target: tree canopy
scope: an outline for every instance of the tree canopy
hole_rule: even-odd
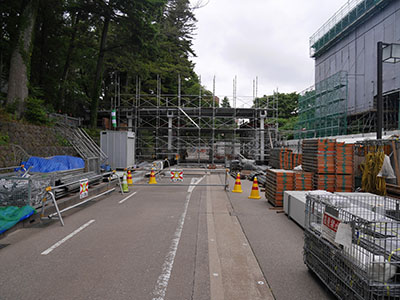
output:
[[[141,77],[141,90],[148,93],[157,89],[157,77],[162,81],[162,93],[177,94],[177,79],[179,74],[182,80],[181,91],[186,94],[198,94],[200,86],[199,78],[194,71],[194,65],[191,59],[195,54],[192,47],[193,32],[195,28],[196,18],[188,0],[21,0],[7,0],[0,3],[0,77],[1,103],[15,110],[20,110],[11,104],[15,98],[27,96],[16,95],[6,98],[7,89],[10,85],[10,72],[16,72],[16,76],[25,76],[30,97],[44,99],[44,105],[50,110],[85,117],[91,110],[91,124],[95,124],[98,109],[109,108],[112,88],[112,77],[118,74],[122,92],[134,93],[137,77]],[[13,71],[13,52],[21,56],[25,70],[20,65]],[[22,53],[18,36],[23,36],[28,47]],[[32,35],[26,38],[26,22],[33,24]],[[25,8],[30,5],[36,9],[27,13]]]

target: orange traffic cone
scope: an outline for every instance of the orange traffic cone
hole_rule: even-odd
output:
[[[237,176],[235,182],[234,189],[231,191],[237,193],[242,193],[243,191],[241,187],[240,177],[240,173],[237,173]]]
[[[128,176],[127,174],[127,184],[129,185],[133,185],[133,182],[131,172],[129,169],[127,172]]]
[[[149,184],[157,184],[157,182],[155,176],[154,170],[152,168],[149,181]]]
[[[252,199],[261,199],[261,197],[259,193],[259,191],[257,177],[254,177],[254,179],[251,192],[249,197],[247,198]]]

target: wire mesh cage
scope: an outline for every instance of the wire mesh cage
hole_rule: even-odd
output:
[[[0,181],[0,206],[16,206],[21,207],[26,205],[30,205],[34,207],[40,205],[45,193],[46,193],[45,188],[50,185],[52,179],[50,176],[46,176],[34,175],[36,176],[24,177],[15,177],[17,176],[1,178]]]
[[[304,262],[327,286],[338,298],[345,299],[400,299],[400,272],[398,268],[400,263],[400,222],[398,216],[399,200],[377,196],[362,196],[351,198],[338,195],[318,195],[308,194],[306,205],[306,221],[304,251]]]

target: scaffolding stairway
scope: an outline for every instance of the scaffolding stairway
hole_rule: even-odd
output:
[[[88,160],[86,159],[99,158],[100,163],[103,163],[109,158],[93,140],[82,128],[76,127],[71,127],[62,123],[58,123],[57,128],[61,135],[67,139],[68,141],[83,159]]]

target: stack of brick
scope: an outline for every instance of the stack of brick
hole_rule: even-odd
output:
[[[336,139],[312,139],[310,140],[304,140],[302,146],[302,167],[305,172],[314,172],[314,189],[321,189],[329,191],[334,193],[335,187],[335,183],[336,175],[335,171]]]
[[[354,176],[354,144],[349,144],[341,143],[337,142],[336,145],[336,166],[335,164],[336,170],[335,191],[340,192],[352,192],[353,190],[354,184],[353,180]]]
[[[283,197],[284,191],[289,190],[294,190],[294,180],[295,172],[291,170],[275,169],[268,169],[266,175],[266,181],[265,196],[268,201],[273,205],[277,207],[283,206]]]

